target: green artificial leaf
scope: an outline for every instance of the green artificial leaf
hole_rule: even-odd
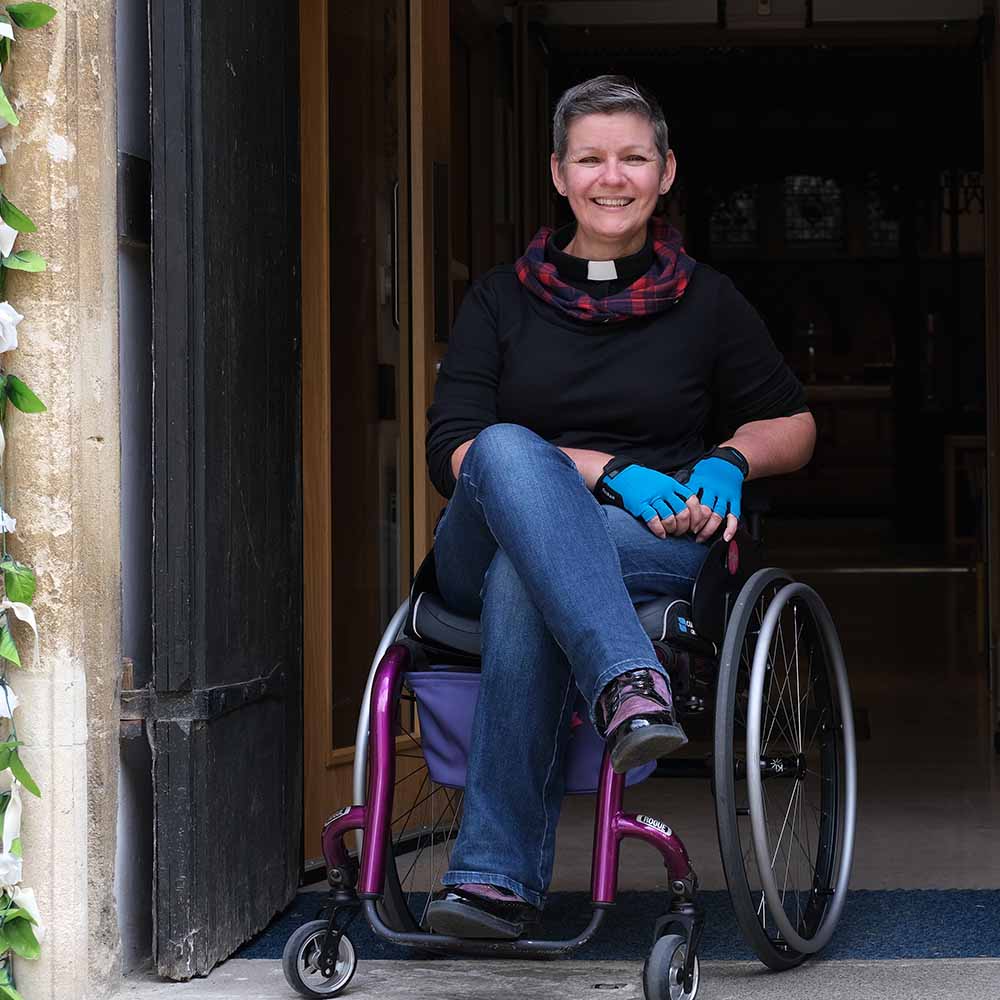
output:
[[[1,948],[0,955],[9,950],[10,945],[4,929],[1,925],[0,927],[0,950]],[[5,996],[9,995],[2,992],[4,989],[9,988],[9,981],[2,981],[0,984],[0,996]]]
[[[33,925],[37,925],[37,920],[25,909],[18,907],[14,907],[2,913],[3,920],[20,919],[24,919]]]
[[[3,573],[6,595],[10,601],[31,605],[36,589],[36,579],[34,571],[30,566],[20,563],[8,555],[0,559],[0,569]]]
[[[21,838],[17,837],[12,841],[11,848],[11,852],[15,857],[20,858],[22,857],[22,851]]]
[[[1,84],[0,87],[0,116],[12,125],[19,125],[19,119],[10,103]]]
[[[17,666],[21,666],[19,654],[8,625],[5,624],[0,627],[0,657],[9,661]]]
[[[13,375],[6,375],[6,396],[15,407],[26,413],[46,412],[46,406],[28,386],[19,378]]]
[[[6,416],[7,403],[8,399],[7,394],[7,376],[4,374],[0,374],[0,423],[4,420]],[[5,275],[6,272],[0,267],[0,275]]]
[[[47,4],[38,2],[26,2],[5,7],[7,12],[16,25],[22,28],[31,29],[43,26],[53,19],[56,14],[56,10]]]
[[[2,265],[6,268],[31,272],[40,272],[46,270],[46,263],[43,257],[35,251],[29,250],[16,252],[2,259]],[[2,115],[2,103],[0,103],[0,115]]]
[[[25,999],[14,986],[7,984],[0,984],[0,996],[4,997],[7,1000],[25,1000]]]
[[[5,65],[9,62],[11,50],[10,48],[11,40],[5,36],[0,39],[0,65]]]
[[[10,765],[10,759],[16,749],[17,741],[13,740],[9,740],[4,742],[0,742],[0,771],[7,769]],[[1,955],[3,950],[0,950]]]
[[[0,216],[7,225],[21,233],[29,233],[37,231],[37,227],[30,218],[8,199],[5,194],[0,193]]]
[[[10,792],[6,792],[0,795],[0,831],[2,831],[3,818],[10,801]],[[0,913],[2,913],[2,906],[7,904],[1,901],[0,902]],[[8,901],[6,895],[2,899]]]
[[[27,959],[37,959],[40,954],[40,948],[30,922],[22,919],[5,920],[3,928],[11,950],[16,954]]]
[[[9,766],[15,778],[20,781],[24,788],[37,797],[41,797],[38,787],[24,765],[15,749],[10,756]]]

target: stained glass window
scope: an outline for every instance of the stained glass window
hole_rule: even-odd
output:
[[[960,253],[978,254],[984,252],[985,226],[985,197],[982,171],[948,170],[941,173],[941,196],[942,214],[941,231],[943,252],[949,253],[951,249],[952,220],[957,203],[958,225],[958,249]]]
[[[840,185],[832,178],[810,175],[792,175],[785,177],[784,193],[786,242],[798,244],[842,245],[844,233],[844,201]]]

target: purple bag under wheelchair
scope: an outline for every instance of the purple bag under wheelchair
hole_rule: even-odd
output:
[[[479,692],[480,674],[432,667],[428,670],[405,674],[405,681],[417,699],[423,752],[432,780],[441,785],[464,789],[474,712]],[[566,758],[566,794],[596,793],[604,743],[587,716],[583,701],[578,695],[581,723],[572,730]],[[656,768],[654,761],[626,773],[626,785],[632,786],[646,779]]]

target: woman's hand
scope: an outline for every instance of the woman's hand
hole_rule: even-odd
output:
[[[723,519],[722,515],[701,503],[695,494],[688,502],[691,512],[689,531],[696,536],[695,541],[702,543],[706,542],[715,536]],[[738,518],[733,513],[725,515],[726,524],[723,535],[726,541],[730,540],[736,533],[738,526]]]
[[[715,449],[696,463],[689,473],[685,469],[678,475],[695,494],[688,502],[693,508],[690,529],[696,536],[696,541],[703,542],[714,536],[725,516],[727,523],[723,536],[728,542],[736,532],[741,505],[742,484],[750,468],[744,455],[732,447],[721,447]]]
[[[692,495],[692,490],[674,478],[638,464],[620,460],[611,460],[596,483],[595,492],[600,499],[623,508],[644,522],[652,533],[661,538],[678,532],[667,528],[668,523],[674,528],[690,516],[686,502]]]

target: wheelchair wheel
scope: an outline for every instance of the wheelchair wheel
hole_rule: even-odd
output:
[[[387,864],[384,894],[379,906],[381,917],[391,929],[401,932],[426,930],[425,917],[431,894],[440,886],[440,879],[449,866],[451,851],[461,823],[464,790],[438,784],[431,779],[420,747],[415,698],[404,683],[399,700],[399,716],[396,743],[396,782],[394,792],[394,817],[390,832],[392,862]]]
[[[309,998],[323,998],[338,996],[351,981],[357,968],[357,957],[352,942],[345,934],[340,937],[337,954],[330,968],[322,969],[319,964],[327,934],[328,920],[318,919],[302,925],[290,936],[283,951],[282,960],[283,970],[287,983],[301,996]]]
[[[721,855],[734,910],[745,937],[763,963],[776,970],[793,967],[829,942],[845,902],[852,859],[856,796],[853,714],[842,652],[830,615],[816,592],[777,569],[763,569],[752,575],[739,595],[727,629],[720,664],[716,700],[713,779]]]
[[[687,946],[686,939],[678,934],[667,934],[656,941],[643,966],[642,979],[645,1000],[695,1000],[700,980],[700,962],[695,956],[692,981],[690,990],[685,990],[683,980]]]

